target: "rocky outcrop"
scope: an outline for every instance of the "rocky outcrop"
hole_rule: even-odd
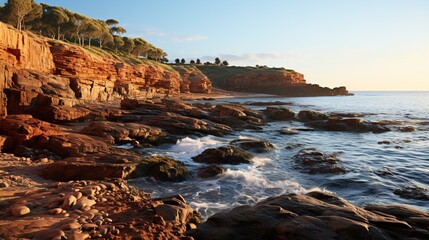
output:
[[[429,232],[427,227],[429,222],[429,214],[402,206],[368,206],[364,208],[357,207],[332,194],[321,192],[311,192],[306,194],[290,194],[269,198],[253,206],[242,206],[226,211],[215,214],[197,228],[189,233],[196,239],[299,239],[376,239],[429,239]]]
[[[72,108],[81,100],[88,100],[107,101],[127,96],[137,98],[150,98],[156,96],[162,96],[180,93],[183,83],[189,83],[186,92],[210,93],[211,89],[211,81],[196,68],[189,68],[182,76],[170,66],[147,60],[136,59],[132,61],[127,60],[98,49],[85,48],[59,41],[50,40],[24,31],[20,31],[0,22],[0,115],[6,115],[8,110],[11,114],[27,113],[51,121],[76,121],[85,119],[87,113],[80,114]]]
[[[181,85],[180,84],[181,92],[184,93],[210,93],[212,88],[211,81],[194,65],[174,65],[173,68],[179,72],[182,78]]]
[[[282,68],[252,67],[228,67],[218,66],[198,65],[198,67],[204,74],[208,76],[214,86],[227,90],[244,92],[272,94],[286,96],[323,96],[346,95],[350,95],[350,94],[345,87],[340,87],[331,89],[314,84],[307,84],[303,74],[295,72],[295,71]]]
[[[338,158],[337,153],[329,154],[325,154],[321,152],[314,148],[307,148],[301,150],[293,157],[299,168],[304,172],[311,174],[322,173],[330,173],[334,174],[339,173],[343,173],[343,174],[347,172],[347,170],[337,164],[341,162],[341,159]]]

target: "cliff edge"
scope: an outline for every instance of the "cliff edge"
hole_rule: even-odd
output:
[[[293,70],[282,68],[254,67],[242,67],[230,66],[232,67],[209,65],[198,65],[198,69],[208,76],[214,86],[226,90],[243,92],[272,94],[284,96],[326,96],[347,95],[351,95],[345,87],[332,88],[322,87],[316,84],[308,84],[304,78],[304,75]]]

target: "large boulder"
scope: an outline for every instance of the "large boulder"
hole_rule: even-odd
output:
[[[295,161],[304,172],[312,174],[321,173],[346,173],[347,171],[342,167],[337,165],[341,160],[337,156],[337,154],[325,154],[321,152],[314,148],[306,148],[308,149],[303,149],[297,153],[294,157]]]
[[[303,110],[299,112],[297,116],[298,120],[302,121],[303,122],[309,122],[313,121],[326,120],[328,119],[328,115],[315,111],[305,110]]]
[[[265,140],[251,139],[238,139],[230,142],[231,145],[234,145],[239,147],[245,150],[253,151],[254,152],[261,153],[270,151],[274,149],[274,145],[270,143],[271,142]]]
[[[192,158],[196,162],[202,163],[217,164],[228,164],[237,165],[243,163],[250,163],[252,158],[255,156],[245,151],[238,147],[234,146],[223,146],[223,147],[207,149],[200,154]]]
[[[279,107],[267,107],[264,111],[265,115],[269,118],[268,119],[276,121],[281,121],[290,120],[294,119],[295,115],[295,113],[291,110],[287,108]]]
[[[181,181],[186,179],[190,174],[184,163],[168,157],[162,156],[154,156],[148,157],[143,159],[138,165],[135,171],[132,172],[129,176],[129,178],[135,178],[143,176],[149,176],[161,181]]]
[[[429,221],[429,213],[416,210],[401,206],[369,206],[364,209],[356,206],[332,194],[317,191],[304,194],[289,194],[269,198],[252,206],[247,205],[238,207],[228,211],[217,213],[189,233],[195,240],[204,239],[305,239],[311,240],[327,239],[378,239],[382,240],[399,239],[429,239],[428,225]]]
[[[200,169],[197,176],[200,178],[212,178],[222,174],[226,171],[226,168],[221,165],[217,164],[211,164],[211,165],[204,167]]]

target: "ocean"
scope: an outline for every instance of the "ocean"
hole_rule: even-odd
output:
[[[318,131],[301,131],[296,135],[283,135],[278,131],[283,128],[302,128],[305,124],[295,121],[270,122],[260,131],[250,130],[240,131],[224,137],[207,136],[203,137],[185,137],[174,144],[164,145],[154,149],[144,149],[149,154],[167,155],[185,163],[190,170],[194,173],[194,177],[180,183],[161,182],[148,178],[142,178],[130,181],[132,184],[156,197],[177,194],[183,195],[190,205],[206,218],[219,211],[244,204],[253,204],[267,197],[294,192],[303,193],[313,190],[319,190],[332,192],[352,203],[361,206],[368,204],[403,204],[429,212],[429,201],[403,198],[393,192],[404,187],[420,188],[428,197],[429,178],[429,92],[354,92],[356,96],[285,98],[242,98],[220,99],[215,102],[234,102],[238,103],[283,101],[289,103],[284,106],[296,112],[303,110],[313,110],[332,113],[362,113],[365,120],[376,121],[386,120],[395,121],[396,125],[389,126],[393,131],[382,133],[367,133]],[[208,148],[222,146],[234,139],[253,138],[268,140],[275,145],[275,150],[267,153],[257,154],[252,164],[226,165],[227,171],[216,179],[200,179],[196,177],[198,169],[205,165],[193,162],[191,158]],[[308,174],[301,171],[293,159],[294,154],[305,148],[315,148],[327,154],[336,153],[342,161],[340,165],[348,170],[346,174]],[[413,132],[399,132],[396,127],[412,126],[417,129]],[[266,107],[252,107],[259,111]]]

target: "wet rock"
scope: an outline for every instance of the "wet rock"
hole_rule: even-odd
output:
[[[379,141],[378,144],[380,145],[384,145],[382,144],[387,145],[388,145],[392,142],[386,140],[384,141]]]
[[[211,164],[211,165],[201,168],[198,173],[198,177],[201,178],[213,178],[224,173],[227,170],[221,165],[215,164]]]
[[[19,205],[15,205],[15,206],[10,207],[10,212],[12,215],[17,217],[26,215],[30,213],[30,208],[26,207],[28,206]]]
[[[264,112],[268,119],[277,121],[281,121],[290,120],[294,119],[295,115],[295,113],[291,110],[287,108],[275,107],[267,107],[264,111]]]
[[[275,197],[271,197],[252,206],[247,205],[238,207],[228,211],[217,213],[193,230],[189,231],[189,235],[197,240],[202,239],[357,239],[425,239],[429,237],[429,232],[426,225],[429,218],[429,214],[427,213],[398,206],[370,206],[364,209],[355,206],[332,194],[321,192],[312,192],[305,194],[288,194]]]
[[[341,160],[337,156],[337,154],[325,154],[321,152],[314,148],[307,148],[301,150],[293,157],[295,161],[300,167],[303,171],[310,174],[323,173],[346,173],[347,171],[343,168],[337,165]]]
[[[285,148],[289,150],[291,150],[302,146],[304,144],[294,143],[288,143]]]
[[[270,151],[274,149],[274,145],[270,143],[271,142],[265,140],[251,139],[238,139],[230,142],[231,145],[234,145],[239,147],[245,150],[253,151],[254,152],[261,153]]]
[[[381,176],[385,176],[394,175],[394,174],[391,170],[387,168],[383,168],[383,169],[376,170],[373,172],[377,175]]]
[[[303,122],[308,122],[315,121],[326,120],[328,119],[328,115],[315,111],[303,110],[299,112],[297,116],[298,120],[302,121]]]
[[[134,178],[140,176],[151,176],[157,180],[164,181],[181,181],[186,179],[190,174],[188,170],[185,165],[181,162],[171,158],[163,156],[151,156],[153,157],[144,158],[137,166],[135,171],[130,174],[129,178]]]
[[[403,126],[405,127],[400,127],[397,129],[401,132],[412,132],[416,131],[416,128],[412,126]]]
[[[206,149],[205,151],[198,155],[192,158],[195,162],[215,164],[230,164],[235,165],[243,163],[250,163],[253,155],[245,151],[238,147],[234,146],[222,146],[224,147]]]
[[[394,190],[394,194],[398,195],[403,198],[410,199],[414,199],[418,200],[429,201],[429,191],[428,189],[417,186],[406,186],[402,188]]]
[[[287,128],[283,128],[279,131],[281,134],[290,135],[294,135],[299,134],[299,131],[297,129]]]
[[[391,130],[387,127],[376,123],[364,121],[363,119],[359,118],[347,118],[343,119],[333,118],[329,118],[331,119],[320,121],[316,121],[308,122],[305,124],[311,127],[325,130],[330,131],[341,131],[362,132],[366,132],[381,133],[386,132]]]

